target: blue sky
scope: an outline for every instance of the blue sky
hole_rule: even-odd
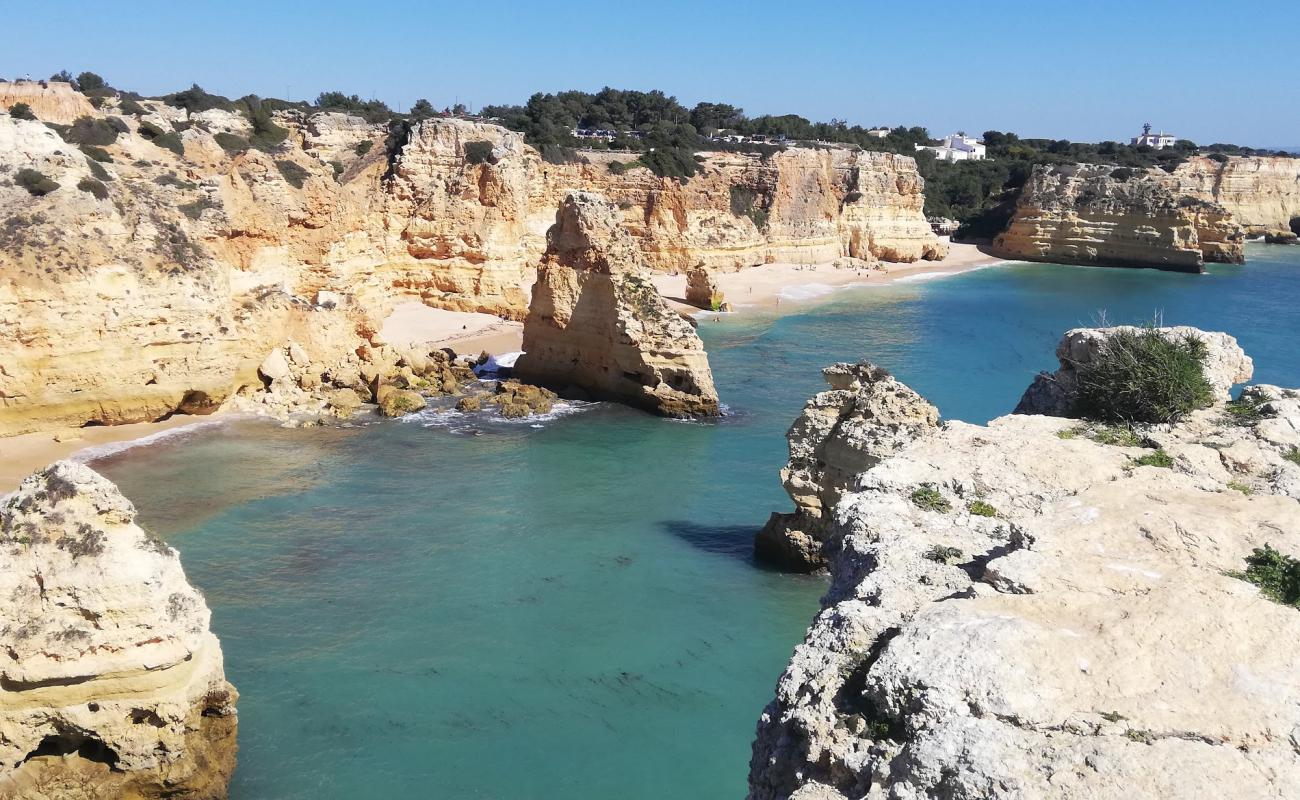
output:
[[[750,113],[797,113],[813,119],[843,118],[857,124],[925,124],[932,132],[1010,130],[1026,135],[1088,141],[1129,138],[1144,121],[1199,142],[1228,141],[1258,146],[1300,145],[1300,42],[1294,1],[1250,0],[1235,3],[1175,2],[909,2],[806,0],[602,2],[417,2],[413,0],[282,2],[116,1],[0,0],[7,26],[0,54],[0,74],[45,77],[60,69],[95,70],[116,86],[152,95],[198,83],[213,93],[313,98],[322,90],[340,89],[406,108],[419,96],[436,104],[521,102],[535,91],[614,88],[663,89],[689,106],[701,100],[735,103]]]

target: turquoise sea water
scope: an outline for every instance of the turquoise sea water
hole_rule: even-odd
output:
[[[1064,329],[1089,323],[1102,308],[1113,321],[1136,321],[1162,310],[1166,322],[1231,332],[1256,359],[1258,381],[1300,386],[1300,248],[1252,245],[1247,267],[1219,266],[1202,275],[1018,264],[937,280],[838,291],[822,303],[783,317],[748,312],[700,325],[722,397],[733,413],[721,423],[675,423],[602,403],[539,424],[494,422],[482,417],[292,431],[253,421],[214,426],[95,461],[137,504],[143,521],[180,550],[188,575],[206,594],[240,700],[240,763],[231,789],[234,798],[474,797],[489,798],[703,798],[743,796],[753,726],[794,644],[816,609],[823,581],[760,570],[749,558],[750,539],[771,510],[789,507],[776,475],[785,458],[783,433],[809,395],[823,387],[818,369],[836,360],[870,358],[892,370],[952,417],[981,422],[1010,410],[1036,370],[1054,367],[1053,348]]]

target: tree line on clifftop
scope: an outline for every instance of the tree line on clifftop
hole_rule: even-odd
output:
[[[753,152],[765,158],[788,147],[843,147],[913,156],[925,181],[925,214],[932,217],[946,217],[960,221],[957,238],[991,238],[1006,226],[1016,197],[1037,164],[1100,163],[1117,165],[1116,178],[1126,179],[1155,166],[1170,172],[1192,155],[1201,154],[1223,161],[1230,155],[1269,155],[1273,153],[1222,143],[1201,147],[1186,139],[1161,150],[1111,141],[1091,143],[1025,138],[1009,132],[984,131],[987,160],[950,162],[916,146],[937,144],[925,127],[892,127],[884,137],[838,119],[818,123],[794,114],[747,116],[741,108],[727,103],[701,102],[689,108],[662,91],[620,90],[606,87],[597,92],[569,91],[533,94],[523,105],[487,105],[477,115],[519,132],[551,163],[582,161],[581,149],[628,152],[628,161],[613,161],[608,168],[617,173],[641,165],[661,176],[687,181],[699,170],[702,150]],[[288,134],[270,115],[279,110],[336,111],[359,116],[374,124],[389,124],[391,144],[399,146],[412,122],[439,116],[468,116],[463,104],[438,111],[427,99],[418,99],[407,113],[394,112],[385,102],[338,91],[321,92],[314,103],[246,95],[234,101],[195,86],[154,98],[196,114],[214,108],[242,114],[252,122],[253,132],[247,139],[226,134],[222,146],[232,152],[251,147],[267,150],[276,148]],[[100,107],[107,97],[118,97],[123,114],[144,114],[138,93],[114,89],[97,73],[86,71],[74,77],[66,69],[50,79],[70,83]],[[601,137],[575,137],[578,130],[602,131]]]

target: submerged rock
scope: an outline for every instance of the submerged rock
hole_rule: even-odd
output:
[[[175,551],[153,538],[135,523],[135,509],[114,485],[84,465],[63,460],[27,478],[0,508],[0,755],[0,797],[79,798],[223,797],[235,763],[236,691],[224,678],[221,647],[209,628],[209,611],[201,595],[187,581]]]
[[[1289,557],[1300,557],[1300,391],[1254,386],[1242,394],[1255,412],[1247,419],[1219,404],[1113,445],[1105,431],[1054,416],[1010,415],[981,426],[952,421],[866,466],[827,516],[831,587],[759,723],[750,770],[750,798],[1045,798],[1290,797],[1300,783],[1300,670],[1294,647],[1300,640],[1300,611],[1270,600],[1239,574],[1254,549],[1268,545]]]
[[[1054,373],[1041,372],[1026,390],[1013,413],[1021,414],[1042,414],[1054,416],[1070,416],[1077,396],[1077,365],[1090,363],[1098,354],[1108,338],[1119,332],[1138,332],[1138,328],[1131,326],[1115,326],[1107,328],[1078,328],[1066,332],[1057,347],[1056,355],[1061,367]],[[1185,325],[1158,329],[1163,336],[1172,340],[1199,339],[1206,345],[1206,353],[1203,363],[1203,372],[1213,391],[1216,401],[1223,402],[1229,400],[1231,387],[1249,380],[1253,373],[1253,363],[1232,336],[1221,332],[1205,332]]]
[[[884,370],[868,362],[834,364],[822,371],[832,389],[815,395],[786,434],[791,458],[781,473],[782,483],[796,506],[795,513],[773,513],[755,541],[756,556],[786,569],[809,572],[827,564],[823,548],[827,532],[828,516],[844,492],[852,489],[856,476],[884,458],[937,428],[939,416],[936,408]]]
[[[523,333],[523,354],[514,365],[514,374],[528,382],[549,386],[563,392],[573,386],[595,397],[619,401],[663,415],[679,417],[716,415],[720,408],[704,348],[694,329],[669,307],[656,291],[637,245],[620,223],[618,208],[599,195],[574,191],[565,198],[547,235],[548,246],[539,271]]]

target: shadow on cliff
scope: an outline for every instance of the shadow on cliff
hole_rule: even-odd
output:
[[[750,564],[765,571],[776,571],[754,557],[754,536],[759,531],[759,526],[735,525],[710,525],[680,520],[666,520],[659,523],[668,533],[705,552],[734,558]]]

